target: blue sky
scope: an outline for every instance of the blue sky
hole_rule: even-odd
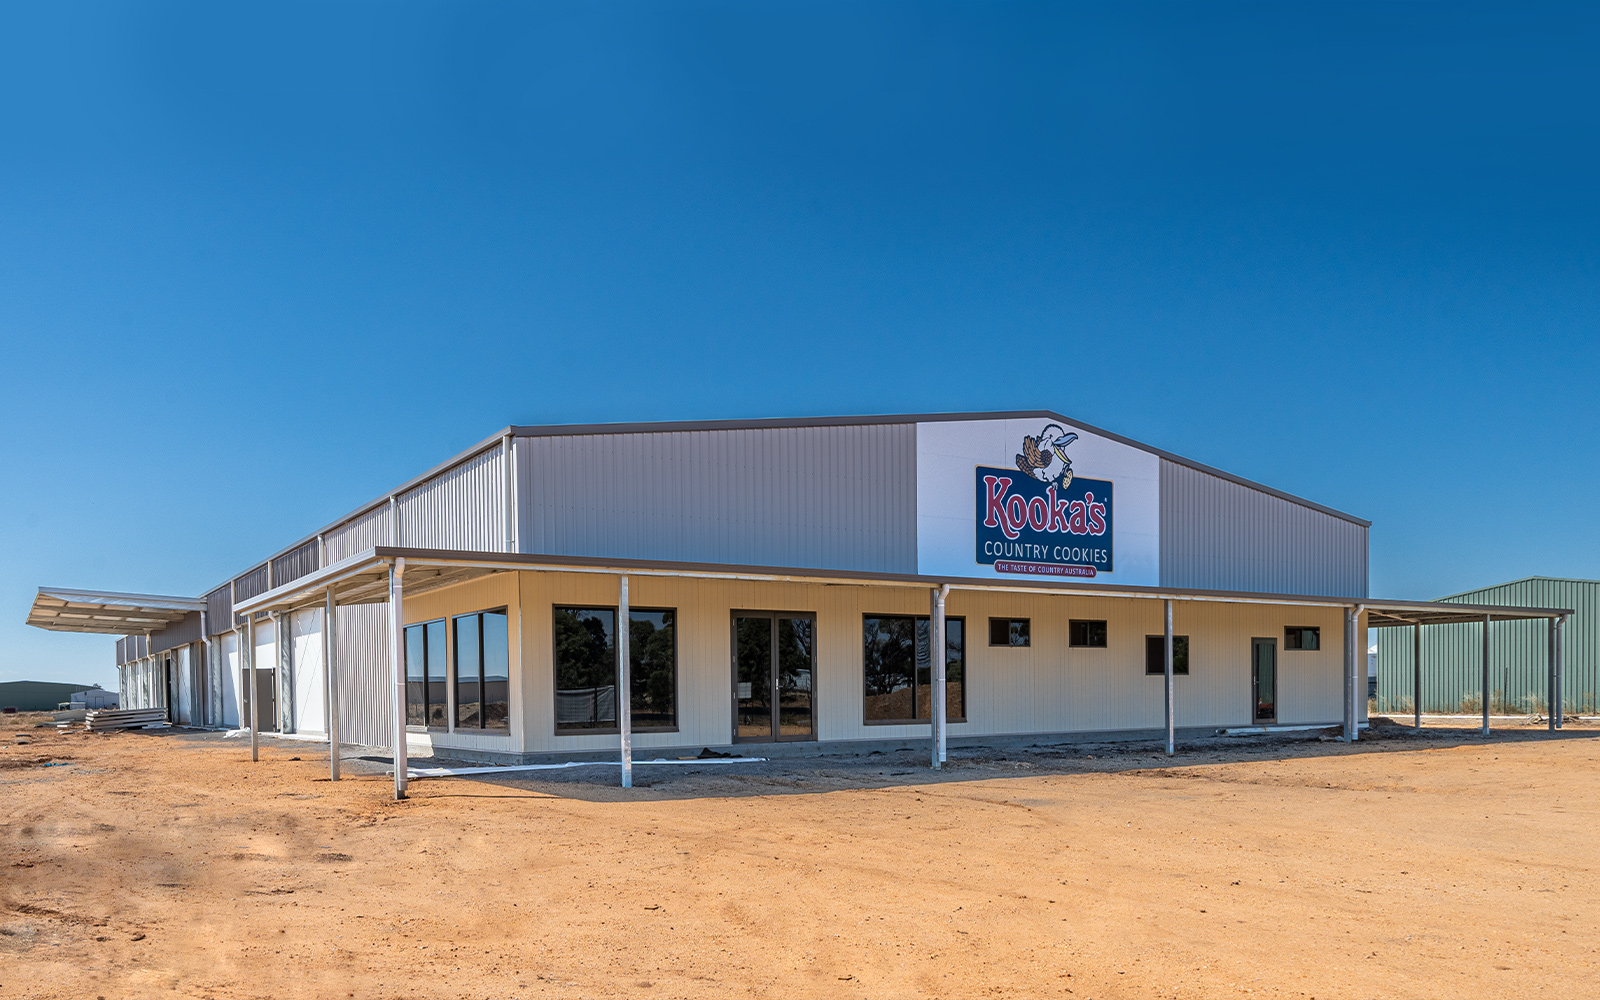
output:
[[[1599,19],[1591,6],[1360,4],[1248,4],[280,4],[6,4],[0,7],[0,280],[0,677],[114,682],[110,639],[44,633],[20,624],[39,584],[198,595],[264,555],[507,424],[1045,407],[1372,519],[1372,592],[1421,599],[1529,574],[1599,577],[1596,372],[1600,365]]]

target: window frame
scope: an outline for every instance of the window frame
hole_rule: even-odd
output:
[[[451,709],[449,733],[495,736],[510,736],[512,729],[511,693],[515,686],[511,679],[511,616],[507,604],[495,607],[483,608],[449,615],[447,638],[449,668],[448,699]],[[506,661],[507,691],[507,718],[505,727],[490,727],[485,724],[484,695],[487,684],[485,667],[483,615],[498,614],[505,617],[507,634]],[[470,617],[477,618],[478,666],[476,682],[478,686],[478,726],[462,725],[459,716],[459,688],[461,680],[459,666],[459,620]]]
[[[1321,652],[1322,648],[1320,640],[1320,626],[1286,625],[1284,631],[1283,651]],[[1308,632],[1316,636],[1315,645],[1309,647],[1302,645],[1304,636]],[[1290,639],[1291,635],[1295,637],[1292,644]]]
[[[1165,677],[1164,650],[1165,634],[1146,635],[1145,676]],[[1174,633],[1174,676],[1190,676],[1192,649],[1189,636]],[[1161,644],[1153,648],[1159,650],[1155,660],[1155,669],[1151,669],[1152,665],[1151,659],[1152,641]],[[1180,645],[1182,650],[1181,655],[1179,651]]]
[[[556,737],[573,736],[616,735],[621,733],[620,723],[608,726],[589,726],[581,728],[561,728],[554,716],[559,695],[559,682],[556,644],[557,638],[554,626],[555,616],[562,611],[609,611],[613,618],[613,641],[612,654],[613,685],[618,687],[616,672],[616,628],[620,627],[618,620],[619,605],[591,604],[553,604],[551,606],[551,648],[552,732]],[[654,726],[630,726],[630,733],[677,733],[681,731],[681,714],[679,710],[682,698],[679,653],[679,609],[675,607],[658,607],[636,606],[630,604],[630,625],[633,613],[669,613],[673,616],[672,623],[673,723],[669,727]],[[630,659],[633,652],[630,641]],[[630,685],[629,698],[632,694]]]
[[[452,616],[445,615],[407,623],[403,627],[402,634],[404,655],[409,656],[409,633],[412,628],[422,628],[423,666],[423,724],[419,726],[407,722],[407,730],[417,732],[454,732],[456,719],[455,712],[456,698],[455,669],[451,631]],[[429,682],[429,649],[427,639],[427,625],[442,624],[445,631],[444,670],[446,726],[441,727],[427,725],[428,710],[431,703],[426,699]],[[406,680],[409,696],[410,674],[407,668]],[[408,696],[407,703],[408,716],[410,703]]]
[[[1031,618],[1027,617],[989,617],[989,648],[1031,648]],[[997,623],[1006,623],[1008,642],[998,643],[994,641]],[[1017,634],[1016,626],[1019,622],[1022,626],[1021,632],[1022,642],[1011,641]]]
[[[931,641],[931,614],[873,613],[862,613],[862,624],[858,633],[862,639],[861,682],[858,689],[863,695],[862,710],[863,724],[867,726],[887,726],[932,725],[931,707],[929,718],[889,719],[869,719],[866,715],[866,637],[865,622],[870,619],[910,619],[913,623],[913,644],[917,622],[929,620]],[[968,674],[971,666],[967,651],[970,646],[970,633],[965,615],[946,615],[946,651],[948,660],[948,630],[951,622],[961,622],[963,638],[962,642],[961,713],[958,717],[950,717],[947,710],[946,725],[967,722],[967,693],[969,686]],[[916,706],[915,650],[913,649],[912,706],[914,716]],[[949,681],[947,664],[947,686]]]
[[[1069,619],[1068,626],[1069,648],[1092,649],[1104,649],[1109,648],[1109,628],[1107,620],[1095,619]],[[1089,626],[1099,625],[1101,642],[1097,644],[1091,641],[1080,643],[1076,641],[1075,628],[1080,625]],[[1092,639],[1093,635],[1091,630],[1085,638]]]

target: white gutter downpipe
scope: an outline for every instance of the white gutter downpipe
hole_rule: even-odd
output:
[[[1175,755],[1175,655],[1173,625],[1173,601],[1167,598],[1164,602],[1164,705],[1166,740],[1165,751],[1167,755]]]
[[[397,558],[389,570],[389,647],[393,702],[393,752],[395,797],[396,801],[406,799],[408,772],[406,724],[406,702],[405,671],[403,663],[404,644],[403,591],[402,579],[405,562],[404,558]]]
[[[620,737],[621,769],[621,787],[632,788],[633,754],[631,720],[631,620],[629,596],[629,577],[623,574],[619,579],[619,600],[616,630],[617,680],[616,708]]]
[[[337,653],[336,618],[336,605],[334,591],[330,586],[326,592],[323,630],[325,673],[325,706],[330,757],[330,780],[338,781],[340,777],[339,705],[336,666]]]
[[[940,770],[947,759],[947,687],[946,604],[951,586],[945,583],[931,592],[930,634],[931,704],[930,708],[932,769]]]
[[[1364,609],[1364,605],[1351,605],[1346,608],[1345,647],[1346,685],[1345,724],[1343,738],[1347,743],[1358,741],[1360,699],[1364,696],[1358,678],[1358,665],[1361,661],[1358,652],[1358,628],[1359,618]]]

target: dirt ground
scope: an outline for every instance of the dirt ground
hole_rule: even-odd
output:
[[[1314,738],[1208,738],[1169,759],[1139,745],[953,751],[949,771],[934,776],[915,752],[752,763],[638,768],[639,789],[615,789],[615,768],[579,768],[539,780],[423,779],[397,804],[381,763],[349,759],[347,781],[329,782],[325,746],[274,741],[252,765],[246,744],[211,733],[61,733],[6,716],[0,731],[0,997],[843,997],[1454,997],[1599,996],[1600,728],[1504,730],[1487,742],[1462,730],[1380,728],[1354,747]]]

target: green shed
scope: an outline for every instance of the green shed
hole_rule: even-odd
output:
[[[1574,613],[1565,626],[1563,704],[1565,714],[1594,714],[1600,682],[1600,581],[1543,577],[1533,577],[1440,598],[1443,603],[1572,609]],[[1549,620],[1493,621],[1489,627],[1490,653],[1490,711],[1495,714],[1544,714],[1548,708],[1547,685],[1550,644]],[[1481,710],[1483,625],[1476,623],[1426,625],[1421,629],[1422,711],[1437,714],[1478,714]],[[1413,712],[1414,635],[1410,628],[1383,628],[1378,635],[1377,711],[1388,713]]]

